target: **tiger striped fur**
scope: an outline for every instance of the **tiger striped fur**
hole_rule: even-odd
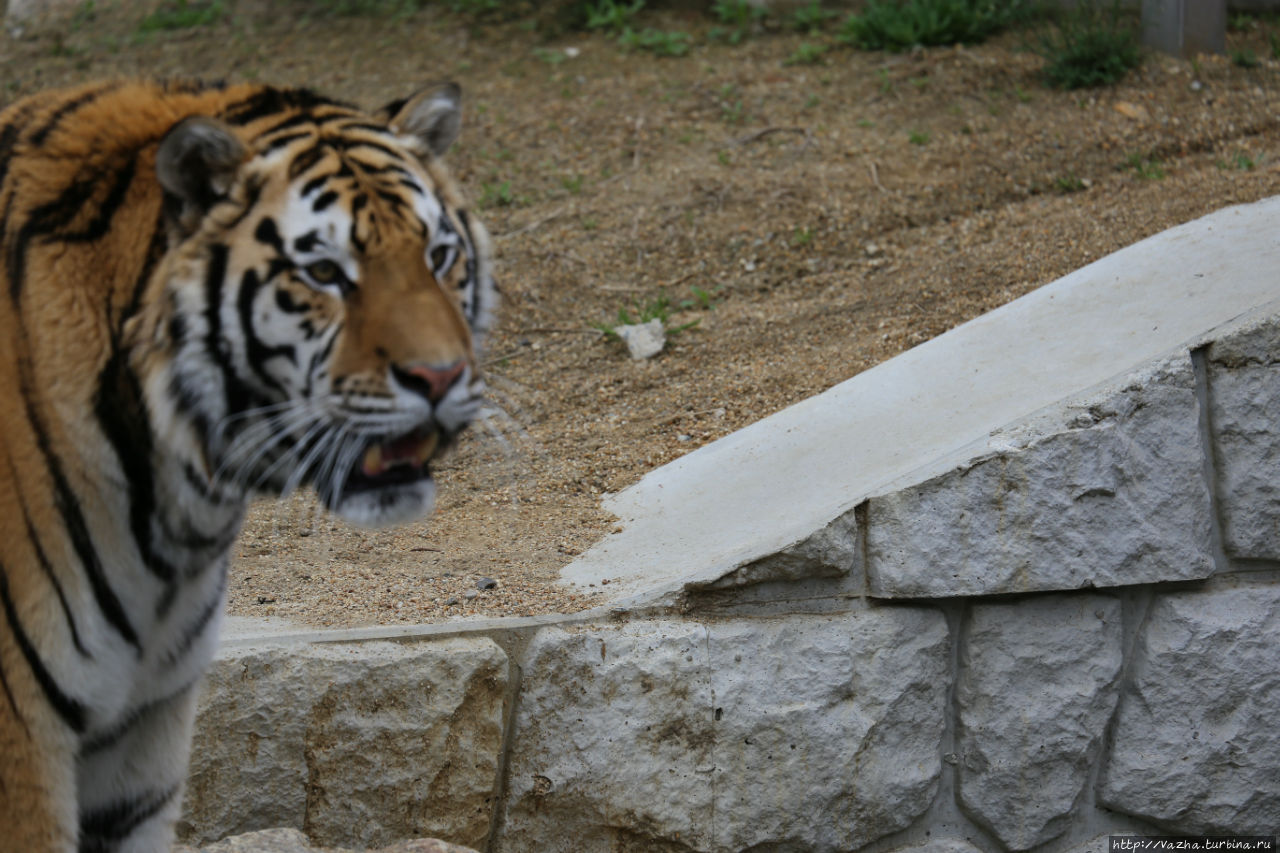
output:
[[[466,208],[440,158],[459,132],[459,92],[452,83],[427,89],[372,115],[297,88],[121,81],[32,96],[0,112],[0,244],[6,288],[0,299],[0,728],[0,849],[28,853],[152,853],[168,849],[181,800],[197,683],[214,651],[226,585],[228,553],[251,495],[313,485],[328,508],[359,524],[385,524],[424,515],[435,498],[428,465],[480,411],[482,386],[475,355],[495,304],[487,235]]]

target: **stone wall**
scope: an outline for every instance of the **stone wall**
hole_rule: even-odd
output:
[[[221,653],[202,706],[183,835],[197,841],[276,824],[304,829],[318,844],[373,844],[432,834],[494,853],[658,851],[1095,851],[1110,833],[1275,833],[1280,823],[1280,565],[1280,308],[1273,303],[1094,388],[993,432],[952,469],[903,479],[785,548],[646,608],[566,618],[341,632],[229,642]]]

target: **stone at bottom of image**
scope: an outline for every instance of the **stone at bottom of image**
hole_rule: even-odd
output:
[[[795,616],[714,623],[652,621],[605,627],[544,629],[529,649],[508,769],[508,794],[498,849],[527,850],[531,838],[544,851],[684,850],[731,851],[774,845],[817,851],[851,850],[908,826],[933,802],[939,783],[950,648],[946,618],[934,608],[892,607],[828,616]]]

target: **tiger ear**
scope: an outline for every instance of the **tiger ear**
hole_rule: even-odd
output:
[[[227,125],[211,118],[196,115],[183,120],[174,126],[161,141],[156,158],[157,175],[164,190],[181,204],[178,220],[185,226],[192,217],[197,219],[228,191],[235,173],[247,154],[247,148]]]
[[[461,128],[461,89],[456,83],[448,82],[422,89],[408,98],[393,102],[385,106],[379,114],[394,132],[408,136],[415,140],[421,148],[421,153],[437,157],[443,155],[456,139]]]

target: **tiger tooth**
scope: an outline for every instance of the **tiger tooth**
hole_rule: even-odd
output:
[[[433,432],[421,441],[414,456],[415,466],[420,467],[426,463],[431,457],[435,451],[439,443],[439,432]]]
[[[379,474],[384,470],[382,459],[382,446],[378,443],[368,448],[364,455],[362,465],[362,472],[367,476],[375,476]]]

